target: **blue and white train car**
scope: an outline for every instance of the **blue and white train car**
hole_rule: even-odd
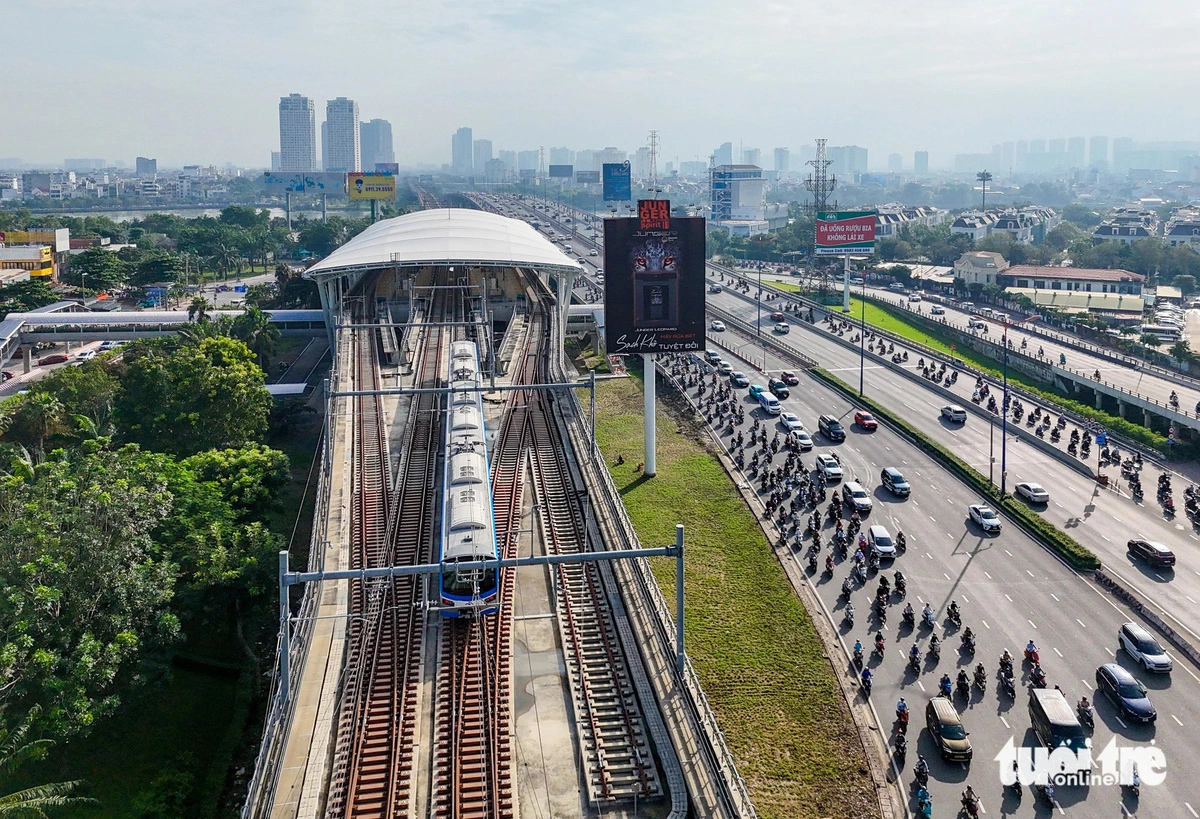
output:
[[[469,341],[453,341],[450,345],[448,418],[446,422],[442,533],[440,561],[447,566],[440,578],[440,593],[443,616],[453,617],[495,613],[498,573],[496,569],[455,571],[455,562],[496,559],[497,551],[482,403],[482,393],[475,389],[482,385],[477,345]]]

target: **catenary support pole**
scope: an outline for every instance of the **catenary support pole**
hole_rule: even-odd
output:
[[[279,554],[279,583],[280,635],[279,692],[280,702],[287,702],[290,679],[290,614],[289,589],[286,580],[289,570],[289,552],[283,549]]]
[[[684,524],[677,524],[676,529],[676,658],[677,671],[681,674],[684,672],[686,657],[684,637]]]
[[[655,353],[643,353],[644,367],[644,456],[643,471],[646,476],[653,477],[656,473],[656,419],[655,415],[656,399],[656,382]]]
[[[843,306],[842,312],[847,314],[850,310],[850,258],[848,254],[844,256]]]

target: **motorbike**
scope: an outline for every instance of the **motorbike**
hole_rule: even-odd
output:
[[[915,614],[912,610],[903,611],[902,617],[902,621],[911,628],[915,626]]]
[[[810,572],[815,572],[817,568],[817,558],[815,554],[811,553],[808,556],[808,568]]]
[[[975,636],[963,634],[961,641],[961,648],[968,653],[973,655],[975,651]]]
[[[957,627],[961,627],[961,613],[956,609],[949,609],[947,613],[947,619]]]
[[[979,816],[979,811],[980,801],[978,797],[965,791],[962,794],[961,804],[969,816],[974,818]]]
[[[1015,680],[1011,673],[1007,674],[1002,674],[1000,678],[1000,688],[1010,697],[1014,699],[1016,698]]]
[[[856,647],[853,652],[853,662],[857,669],[861,670],[863,666],[863,652],[861,647]]]
[[[907,749],[907,741],[905,733],[900,733],[896,735],[895,744],[896,757],[899,764],[903,765],[906,757]]]
[[[1001,674],[1012,675],[1013,673],[1013,663],[1011,659],[1006,659],[1002,657],[999,664],[999,669]]]
[[[932,799],[928,792],[922,787],[919,791],[917,796],[918,806],[918,815],[924,819],[931,819],[932,813]]]
[[[1127,790],[1131,797],[1136,799],[1140,794],[1140,778],[1135,764],[1133,768],[1132,773],[1131,782],[1127,784],[1122,785],[1123,790]]]
[[[895,593],[902,598],[906,595],[906,580],[903,578],[899,578],[895,584]]]
[[[902,553],[906,551],[906,537],[903,532],[898,532],[896,539],[896,546],[898,551]]]
[[[874,649],[874,653],[882,658],[885,652],[885,641],[881,636],[875,640]]]
[[[970,684],[964,677],[956,682],[956,689],[958,694],[965,699],[969,698],[970,690]]]
[[[932,610],[928,610],[922,614],[922,621],[923,625],[933,628],[936,624],[935,617]]]
[[[952,684],[948,678],[943,678],[939,683],[939,691],[942,696],[949,697],[952,691]]]
[[[1045,784],[1034,784],[1032,787],[1036,796],[1043,798],[1052,806],[1054,806],[1054,789],[1052,784],[1047,783]]]
[[[1085,706],[1079,705],[1077,709],[1078,714],[1081,724],[1085,725],[1089,730],[1094,729],[1094,716],[1092,707],[1090,705]]]
[[[898,723],[898,730],[902,733],[906,733],[909,721],[909,709],[896,709],[896,716]]]
[[[1043,689],[1047,687],[1047,679],[1045,673],[1044,672],[1031,674],[1031,681],[1033,686],[1037,688]]]
[[[982,670],[977,670],[974,675],[974,683],[976,687],[978,687],[981,692],[986,692],[986,675]]]
[[[848,625],[852,627],[854,625],[854,621],[855,617],[854,610],[852,605],[847,605],[844,615],[844,618]]]
[[[909,654],[908,667],[915,673],[920,673],[920,655]]]
[[[1025,661],[1034,665],[1040,665],[1040,656],[1038,650],[1026,648],[1024,652],[1024,657]]]
[[[916,765],[914,770],[916,781],[919,786],[924,787],[928,782],[929,771],[927,763],[922,756]]]

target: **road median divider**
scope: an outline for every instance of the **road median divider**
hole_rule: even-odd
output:
[[[1094,553],[1035,513],[1011,495],[1002,498],[999,493],[983,475],[944,447],[885,407],[871,399],[859,395],[851,386],[823,368],[813,367],[808,370],[815,378],[841,392],[858,404],[863,405],[879,419],[901,431],[920,448],[985,497],[994,505],[1019,522],[1031,535],[1077,570],[1094,570],[1100,568],[1100,562]]]

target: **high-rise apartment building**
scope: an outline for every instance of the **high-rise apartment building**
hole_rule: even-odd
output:
[[[527,150],[517,152],[517,167],[518,171],[538,171],[540,154],[538,150]]]
[[[360,124],[360,147],[361,169],[366,172],[374,171],[377,163],[396,163],[393,145],[392,127],[389,121],[377,118]]]
[[[285,172],[309,172],[317,170],[317,157],[315,111],[314,103],[307,97],[294,93],[280,99],[279,108],[280,136],[280,171]]]
[[[145,176],[154,177],[157,172],[157,159],[142,157],[138,156],[135,161],[136,171],[136,175],[140,177]]]
[[[473,133],[470,127],[460,127],[452,137],[452,149],[451,172],[458,175],[467,176],[471,174],[473,169]]]
[[[279,151],[271,151],[271,171],[276,172],[280,170],[281,155]]]
[[[1085,168],[1085,150],[1086,142],[1083,137],[1072,137],[1067,140],[1067,154],[1070,168]]]
[[[927,151],[916,151],[914,154],[914,175],[919,176],[924,176],[928,175],[929,165],[929,156]]]
[[[499,160],[503,162],[507,173],[511,174],[515,174],[518,168],[517,157],[517,152],[509,150],[500,150],[497,154]]]
[[[868,153],[867,149],[854,145],[849,146],[836,146],[828,149],[828,157],[831,162],[830,170],[837,176],[844,177],[847,181],[851,181],[855,175],[867,172]]]
[[[329,155],[329,147],[328,122],[323,120],[321,123],[321,155],[320,168],[324,170],[330,168]]]
[[[897,153],[893,153],[888,156],[887,167],[889,173],[900,173],[903,169],[903,163],[902,156]]]
[[[717,166],[733,164],[733,147],[731,142],[724,142],[714,151],[715,159],[715,163]]]
[[[487,163],[493,159],[493,146],[491,140],[483,139],[473,140],[473,171],[476,176],[483,176],[486,172]]]
[[[361,168],[361,140],[358,102],[342,97],[327,101],[326,121],[328,125],[327,134],[328,141],[326,170],[334,172],[359,172]]]
[[[1090,138],[1088,161],[1089,167],[1102,170],[1106,170],[1108,165],[1108,136],[1094,136]]]
[[[753,165],[761,167],[761,150],[757,148],[745,148],[742,152],[742,164]]]
[[[787,174],[790,170],[790,150],[785,147],[778,147],[774,149],[774,170],[779,174]]]
[[[567,165],[575,165],[575,153],[568,148],[564,147],[551,147],[548,151],[548,164]]]

